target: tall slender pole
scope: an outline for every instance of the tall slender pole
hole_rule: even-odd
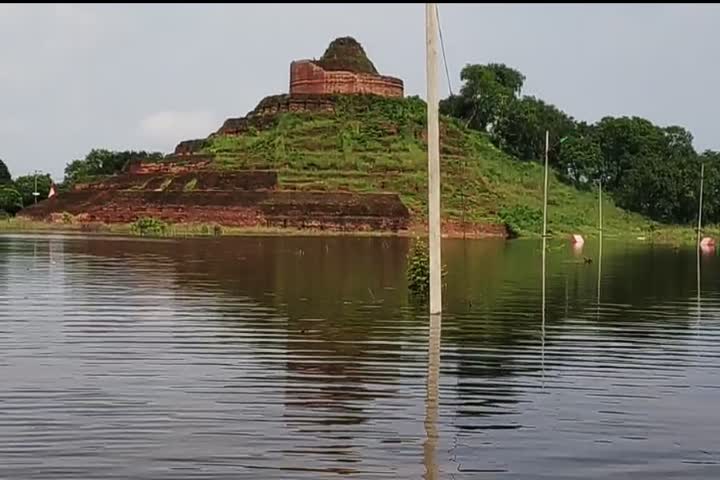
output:
[[[436,480],[440,478],[437,457],[437,446],[439,438],[438,426],[439,392],[439,379],[441,340],[441,315],[431,315],[430,322],[428,352],[427,386],[426,393],[426,408],[425,425],[426,439],[424,445],[425,480]]]
[[[599,231],[602,232],[603,226],[602,219],[603,221],[602,214],[602,179],[600,179],[599,184]]]
[[[545,162],[544,185],[544,197],[543,220],[543,237],[547,237],[547,211],[548,189],[548,162],[549,140],[549,131],[546,130],[545,143]]]
[[[38,200],[37,181],[37,171],[35,171],[34,174],[34,182],[35,186],[33,194],[34,196],[34,202],[36,205]]]
[[[704,163],[701,163],[701,179],[700,183],[699,206],[698,221],[697,238],[698,248],[699,246],[701,237],[702,219],[703,194],[704,172]]]
[[[543,236],[542,243],[542,282],[541,286],[542,300],[541,323],[541,358],[542,380],[542,388],[544,388],[544,378],[545,370],[544,366],[545,346],[545,335],[546,313],[546,264],[547,238]]]
[[[430,314],[439,314],[442,310],[441,287],[441,235],[440,212],[440,166],[439,143],[439,120],[438,65],[438,43],[437,39],[438,31],[436,11],[436,4],[427,2],[426,9],[427,101],[428,145],[429,217],[428,221],[429,227],[430,285]]]

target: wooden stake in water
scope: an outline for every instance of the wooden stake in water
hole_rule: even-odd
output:
[[[547,237],[547,212],[548,190],[548,162],[549,140],[549,131],[546,130],[545,143],[545,161],[544,184],[544,198],[543,221],[543,237]]]
[[[701,239],[702,217],[703,195],[704,171],[704,163],[701,163],[701,179],[700,183],[699,206],[698,220],[697,239],[697,245],[699,249]]]
[[[430,284],[430,314],[439,314],[442,310],[441,287],[441,235],[440,212],[440,166],[439,143],[439,120],[438,65],[438,43],[437,39],[438,31],[436,8],[435,4],[427,3],[426,10],[427,100],[428,138],[428,172],[429,216],[428,220],[429,228]]]

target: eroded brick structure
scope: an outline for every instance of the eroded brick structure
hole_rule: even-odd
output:
[[[127,223],[149,216],[176,223],[218,223],[229,226],[251,226],[388,231],[404,230],[409,227],[410,213],[397,193],[366,193],[342,191],[304,191],[278,181],[278,172],[274,170],[231,170],[220,168],[215,163],[215,153],[206,149],[212,137],[237,136],[274,127],[283,113],[308,112],[333,115],[336,111],[340,94],[371,94],[388,97],[403,97],[403,83],[400,79],[380,75],[366,55],[361,45],[352,38],[345,37],[334,40],[320,59],[296,61],[291,64],[290,93],[266,97],[247,116],[227,119],[221,127],[207,138],[180,142],[173,153],[159,162],[131,161],[122,172],[105,179],[75,186],[72,190],[25,209],[19,215],[39,220],[64,222],[67,213],[74,215],[74,221],[84,224],[107,223]]]
[[[404,93],[403,80],[394,77],[379,75],[373,64],[367,57],[361,45],[351,37],[343,37],[332,42],[320,60],[300,60],[291,62],[289,92],[291,96],[296,95],[358,94],[373,94],[388,97],[402,97]]]
[[[389,97],[402,97],[404,93],[404,88],[402,80],[393,77],[345,71],[327,71],[309,59],[291,62],[290,79],[290,95],[305,94],[372,94]]]

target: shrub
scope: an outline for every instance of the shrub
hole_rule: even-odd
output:
[[[542,225],[542,221],[543,215],[540,209],[529,207],[525,205],[518,205],[510,208],[504,208],[499,212],[499,216],[505,225],[511,237],[516,237],[526,232],[540,232]]]
[[[408,264],[407,271],[408,285],[411,295],[419,299],[425,299],[429,296],[430,282],[429,250],[428,245],[425,240],[417,238],[408,256]],[[441,273],[443,278],[448,273],[443,265]]]
[[[194,191],[197,185],[197,179],[193,178],[185,184],[183,190],[187,192],[192,191]]]
[[[23,208],[22,195],[14,188],[6,186],[4,187],[0,187],[0,209],[9,215],[13,216]]]
[[[131,232],[137,235],[144,236],[163,236],[167,234],[168,228],[168,224],[158,219],[145,217],[137,220],[131,224]]]

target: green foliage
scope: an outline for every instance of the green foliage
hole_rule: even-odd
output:
[[[36,175],[27,175],[18,177],[14,180],[14,185],[16,189],[22,196],[23,205],[26,207],[34,204],[35,200],[33,193],[35,190]],[[37,201],[41,201],[47,199],[52,184],[52,180],[49,174],[39,174],[37,177],[37,191],[39,194]]]
[[[341,37],[332,41],[320,59],[315,62],[325,70],[341,70],[362,73],[378,74],[376,68],[368,58],[361,44],[351,37]]]
[[[149,217],[145,217],[137,220],[131,224],[131,233],[142,236],[164,236],[168,233],[169,225],[161,220]]]
[[[491,141],[505,152],[521,160],[543,161],[546,129],[550,134],[548,163],[558,170],[560,178],[573,186],[587,190],[602,182],[603,190],[622,207],[662,222],[687,223],[696,219],[701,161],[714,159],[714,152],[699,157],[692,145],[692,134],[678,126],[660,127],[641,117],[605,117],[595,124],[576,123],[574,119],[557,108],[534,97],[518,97],[525,78],[519,72],[501,65],[467,65],[460,74],[464,84],[459,95],[450,97],[441,102],[441,111],[458,119],[473,129],[489,133]],[[706,198],[707,221],[720,222],[720,197],[714,193]],[[711,166],[708,170],[709,188],[714,192],[720,179],[716,168]],[[571,225],[576,222],[566,215],[562,222]]]
[[[10,173],[6,165],[3,161],[4,160],[0,159],[0,185],[2,185],[7,184],[12,182],[12,178]]]
[[[216,135],[208,138],[202,153],[213,154],[218,169],[278,169],[280,188],[294,190],[376,192],[397,192],[416,220],[421,221],[427,213],[426,103],[417,97],[393,99],[367,95],[337,96],[334,112],[322,113],[297,112],[281,114],[262,128],[240,135]],[[461,120],[442,116],[441,121],[442,202],[444,219],[455,221],[500,224],[499,209],[520,205],[542,210],[543,169],[539,162],[523,162],[509,156],[491,142],[489,135],[466,128]],[[595,192],[581,192],[563,182],[551,171],[548,224],[551,230],[557,232],[597,232],[597,197]],[[618,209],[608,196],[604,209],[606,231],[628,230],[628,225],[646,224],[645,219]],[[523,234],[540,234],[540,228],[527,228]]]
[[[112,151],[104,149],[93,149],[88,153],[84,159],[76,159],[67,164],[65,168],[65,182],[70,184],[86,182],[90,180],[94,177],[112,175],[121,172],[130,161],[138,160],[151,161],[160,161],[165,156],[160,152],[132,151]]]
[[[420,300],[425,300],[429,296],[430,284],[430,264],[428,243],[423,239],[416,238],[408,255],[407,262],[407,278],[409,291],[412,296]],[[446,267],[442,265],[441,274],[443,279],[447,274]]]
[[[556,165],[561,138],[573,131],[574,127],[573,119],[555,107],[533,97],[525,97],[510,103],[505,116],[500,119],[494,133],[493,142],[505,151],[522,160],[544,162],[545,141],[546,131],[549,131],[549,163]]]
[[[517,237],[524,234],[531,233],[541,233],[542,229],[542,223],[543,215],[541,209],[520,204],[514,206],[501,209],[499,213],[499,217],[505,225],[508,232],[511,237]]]
[[[207,235],[222,236],[223,232],[222,226],[218,224],[206,225],[208,224],[203,224],[200,228],[200,233],[203,235]]]
[[[197,185],[197,178],[192,179],[186,183],[183,189],[186,192],[195,190],[195,189]]]
[[[10,186],[0,187],[0,209],[8,214],[8,215],[13,216],[23,208],[22,196],[16,189]]]
[[[74,219],[74,216],[68,212],[67,211],[63,211],[62,214],[62,222],[65,224],[72,224]]]
[[[561,149],[557,164],[558,169],[562,177],[567,181],[578,187],[587,188],[591,185],[596,184],[600,179],[603,162],[602,152],[596,138],[592,135],[584,136],[576,135],[570,137],[562,143]]]
[[[429,294],[430,279],[429,252],[427,243],[420,238],[416,239],[408,256],[407,276],[408,286],[411,295],[421,299],[427,298]]]
[[[521,73],[503,64],[490,64],[486,65],[466,65],[461,72],[461,79],[464,83],[458,96],[452,96],[440,103],[440,109],[442,113],[464,120],[466,126],[482,131],[493,130],[506,116],[509,109],[521,91],[525,78]]]

